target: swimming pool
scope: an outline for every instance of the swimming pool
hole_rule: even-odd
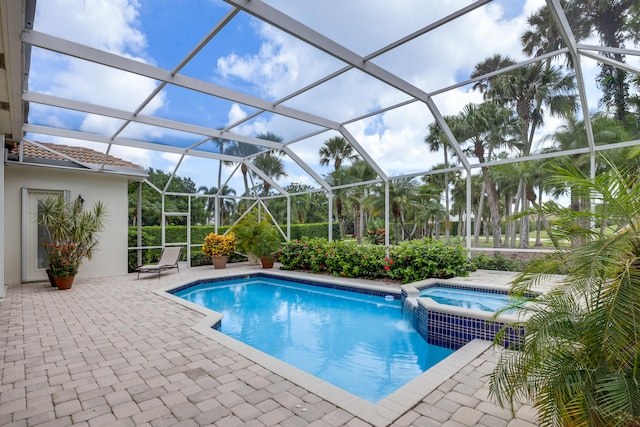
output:
[[[389,302],[384,293],[326,285],[312,284],[261,275],[256,275],[188,285],[171,291],[173,295],[223,314],[221,322],[216,327],[219,331],[286,362],[370,402],[378,402],[451,354],[453,350],[429,344],[417,333],[401,313],[401,303],[397,298]]]
[[[505,293],[490,292],[470,289],[464,289],[449,287],[435,286],[424,289],[420,291],[420,297],[428,297],[440,304],[450,305],[462,308],[480,310],[490,312],[495,312],[507,306],[509,302],[509,296]]]

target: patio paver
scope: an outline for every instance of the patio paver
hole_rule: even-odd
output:
[[[365,426],[373,424],[352,413],[348,404],[342,406],[328,401],[235,351],[197,332],[191,327],[205,318],[203,314],[155,294],[151,291],[176,283],[235,272],[241,273],[262,271],[257,267],[245,265],[229,265],[226,270],[214,270],[210,267],[183,268],[158,275],[142,275],[138,281],[135,273],[119,277],[76,280],[71,290],[59,291],[45,282],[7,286],[7,297],[0,301],[0,425],[45,426],[160,425],[225,426],[234,425],[333,426]],[[518,408],[515,418],[489,400],[486,375],[495,365],[497,354],[490,348],[389,424],[394,426],[467,425],[536,426],[535,413],[531,407]]]

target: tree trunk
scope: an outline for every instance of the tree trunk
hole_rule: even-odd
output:
[[[357,240],[358,238],[358,244],[362,244],[362,237],[364,233],[364,210],[363,210],[361,205],[358,205],[358,212],[359,220],[358,235]]]
[[[479,239],[481,227],[482,222],[481,219],[483,213],[484,205],[484,197],[486,189],[486,184],[487,183],[483,182],[476,216],[476,221],[474,229],[474,246],[479,246]]]
[[[489,177],[485,176],[486,189],[492,223],[493,233],[493,247],[497,248],[501,247],[501,229],[499,208],[497,192],[492,183]]]

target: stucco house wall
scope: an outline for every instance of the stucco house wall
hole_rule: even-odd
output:
[[[22,188],[50,190],[69,190],[73,200],[81,193],[86,208],[91,208],[96,201],[100,200],[106,205],[107,221],[104,229],[100,236],[100,242],[91,260],[85,260],[79,270],[78,278],[115,276],[127,274],[127,247],[128,201],[127,188],[128,180],[127,176],[67,169],[60,169],[32,166],[4,165],[4,201],[5,207],[4,242],[5,252],[4,261],[5,267],[4,276],[5,284],[16,284],[21,282],[23,245],[22,226]]]

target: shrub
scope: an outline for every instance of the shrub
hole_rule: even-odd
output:
[[[392,248],[387,261],[388,265],[388,275],[393,279],[400,280],[403,284],[430,278],[450,278],[456,276],[465,276],[475,268],[468,258],[468,252],[463,246],[448,243],[444,240],[426,239],[406,241]]]
[[[484,253],[480,253],[472,256],[472,262],[477,269],[504,271],[524,271],[529,262],[522,260],[516,260],[508,258],[501,254],[497,254],[493,256],[490,256]]]
[[[226,235],[220,235],[215,233],[211,233],[206,236],[201,250],[202,253],[210,257],[214,257],[227,256],[234,252],[236,248],[236,236],[231,232]]]
[[[434,277],[446,278],[456,276],[466,276],[473,268],[467,257],[467,251],[461,246],[450,245],[443,241],[428,239],[406,242],[392,248],[388,257],[385,256],[386,248],[382,246],[359,246],[354,242],[337,241],[329,242],[325,239],[299,239],[287,243],[279,253],[279,258],[284,270],[305,270],[317,273],[327,273],[337,276],[356,278],[363,277],[376,279],[387,278],[407,283]]]

